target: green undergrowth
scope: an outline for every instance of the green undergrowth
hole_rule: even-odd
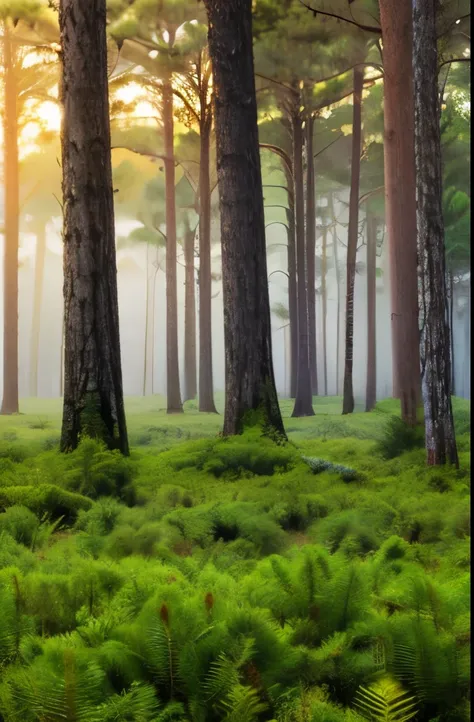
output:
[[[469,718],[470,425],[468,404],[454,399],[461,469],[427,469],[423,450],[393,418],[398,409],[392,401],[382,402],[372,414],[355,413],[349,421],[330,412],[308,419],[288,419],[289,443],[277,445],[254,429],[239,438],[219,438],[219,417],[188,413],[171,419],[136,404],[128,410],[133,452],[128,460],[85,438],[76,451],[64,457],[46,439],[58,432],[52,406],[14,419],[10,429],[0,427],[0,718],[6,722],[73,721],[78,722],[333,722],[369,720],[435,722],[462,722]],[[152,434],[152,441],[137,443],[142,434]],[[335,402],[327,399],[321,407],[334,410]]]

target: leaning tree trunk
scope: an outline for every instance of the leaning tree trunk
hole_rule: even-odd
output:
[[[415,151],[416,163],[418,250],[420,262],[420,282],[422,299],[422,314],[421,355],[424,367],[422,383],[425,424],[425,439],[428,465],[458,464],[451,399],[451,368],[449,331],[445,313],[446,279],[442,193],[441,150],[439,117],[438,64],[435,1],[413,0],[413,65],[415,100]]]
[[[167,368],[167,413],[179,413],[183,411],[181,398],[179,370],[178,333],[177,269],[177,243],[176,220],[175,177],[173,100],[173,91],[170,77],[163,82],[162,103],[162,111],[164,140],[165,194],[166,216],[166,346]]]
[[[4,246],[4,280],[3,371],[3,399],[0,413],[6,415],[19,413],[18,366],[18,259],[19,237],[19,182],[17,86],[14,53],[8,21],[3,23],[4,31],[3,40],[4,54],[4,163],[5,185],[5,223]]]
[[[361,119],[361,104],[363,85],[363,69],[356,67],[353,74],[354,81],[353,104],[353,130],[352,145],[351,178],[347,256],[346,322],[345,347],[345,358],[343,392],[343,414],[348,414],[354,412],[353,374],[354,309],[354,297],[358,233],[361,141],[362,124]]]
[[[323,371],[323,390],[324,396],[328,396],[327,369],[327,282],[327,227],[324,225],[322,232],[322,253],[321,288],[322,310],[322,337]]]
[[[286,164],[283,164],[285,173],[287,187],[288,207],[286,211],[287,221],[287,260],[288,282],[289,313],[290,335],[290,398],[296,398],[298,353],[298,314],[297,291],[296,262],[296,242],[295,219],[295,204],[293,176]]]
[[[366,402],[365,409],[367,412],[372,411],[376,403],[376,282],[377,218],[370,210],[368,203],[366,208],[367,230],[367,367],[366,390]]]
[[[38,397],[38,377],[39,355],[42,301],[46,250],[46,224],[43,222],[36,235],[36,242],[35,265],[32,323],[30,343],[30,382],[29,395],[32,397]]]
[[[329,201],[330,215],[332,227],[332,239],[334,263],[336,279],[336,341],[336,395],[339,395],[340,347],[340,272],[338,250],[338,241],[336,229],[336,220],[334,210],[333,196],[331,192],[329,195]]]
[[[63,125],[61,135],[63,179],[64,219],[63,237],[64,247],[65,371],[61,451],[70,451],[77,447],[81,435],[97,436],[111,448],[119,448],[125,455],[129,451],[124,408],[120,349],[111,152],[107,68],[106,19],[106,0],[61,0],[59,10],[60,38],[63,60],[62,67]]]
[[[388,235],[390,262],[392,348],[395,392],[400,398],[402,420],[411,425],[416,425],[421,401],[417,267],[414,136],[414,110],[412,52],[412,19],[411,0],[379,0],[383,45],[384,77],[384,161],[386,204],[386,219]]]
[[[314,144],[313,140],[314,126],[314,117],[309,117],[306,121],[305,129],[306,141],[306,239],[307,298],[308,302],[308,330],[309,358],[312,394],[317,396],[318,392],[317,365],[316,328],[315,258],[316,232],[315,172],[314,167]]]
[[[184,353],[185,391],[184,400],[190,400],[195,399],[197,392],[197,370],[196,347],[196,312],[195,289],[195,256],[194,249],[195,233],[189,226],[187,218],[183,241],[184,249],[185,271],[185,290],[184,335]]]
[[[252,0],[205,0],[209,23],[209,50],[213,66],[218,182],[220,204],[224,309],[226,397],[223,434],[228,435],[241,433],[247,424],[258,421],[266,428],[284,436],[284,429],[276,391],[272,357],[271,326],[265,236],[263,193],[259,149],[252,39]]]
[[[199,348],[199,412],[216,413],[213,390],[212,332],[212,286],[211,263],[211,198],[210,175],[210,138],[212,117],[210,112],[202,122],[200,128],[200,139],[199,206]],[[206,102],[205,97],[201,104],[202,108]]]
[[[297,293],[298,315],[298,362],[297,385],[295,403],[292,415],[294,417],[313,416],[311,379],[309,358],[308,309],[307,299],[304,209],[303,151],[303,131],[301,117],[297,111],[292,118],[294,189],[295,203],[296,247]]]

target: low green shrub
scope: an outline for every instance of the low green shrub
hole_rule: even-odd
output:
[[[86,510],[93,506],[93,502],[88,498],[76,493],[70,492],[52,485],[41,484],[37,486],[0,487],[0,507],[6,508],[17,505],[25,507],[40,517],[46,513],[54,520],[64,516],[65,523],[73,523],[81,509]]]
[[[37,516],[30,510],[24,506],[14,505],[6,509],[4,513],[0,514],[0,533],[5,532],[9,534],[18,542],[23,544],[30,548],[39,527],[39,521]]]
[[[377,444],[377,450],[384,459],[392,459],[398,457],[404,452],[414,449],[420,449],[424,447],[424,430],[422,426],[411,426],[404,422],[399,416],[391,415],[385,423],[382,435]]]
[[[332,473],[339,474],[342,480],[348,482],[357,480],[361,478],[361,476],[356,470],[341,464],[336,464],[329,461],[318,458],[303,457],[303,459],[308,465],[314,474],[319,474],[325,471]]]

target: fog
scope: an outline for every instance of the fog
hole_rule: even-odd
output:
[[[123,378],[125,395],[166,394],[165,297],[164,249],[147,248],[144,244],[117,250],[117,261]],[[38,396],[45,398],[60,397],[61,387],[62,320],[63,315],[61,218],[57,217],[47,224],[47,248],[41,304],[38,370]],[[337,385],[337,282],[332,257],[332,234],[328,233],[327,306],[327,367],[328,395],[342,394],[344,339],[345,285],[344,245],[347,241],[347,205],[349,193],[347,189],[337,193],[340,202],[335,204],[335,215],[339,222],[336,233],[341,264],[340,307],[339,380]],[[19,395],[24,398],[33,395],[30,386],[32,357],[31,346],[33,312],[36,235],[21,233],[19,280]],[[377,309],[377,398],[382,399],[392,396],[392,365],[390,319],[390,299],[387,239],[382,237],[378,250]],[[455,394],[468,399],[470,393],[470,354],[469,273],[456,282],[453,325]],[[354,366],[353,373],[355,398],[361,402],[365,395],[367,351],[367,300],[365,264],[366,245],[359,243],[355,294]],[[286,271],[286,234],[283,225],[272,225],[267,232],[267,245],[283,244],[277,250],[267,253],[271,307],[278,303],[288,306],[287,277],[279,270]],[[279,394],[283,397],[289,396],[289,335],[286,323],[272,314],[274,371]],[[213,285],[212,309],[214,382],[216,391],[224,390],[224,352],[222,290],[221,283],[217,280]],[[181,378],[184,364],[184,274],[182,251],[178,248],[178,299]],[[323,368],[321,295],[316,295],[316,310],[319,394],[323,395]],[[117,237],[127,236],[137,223],[118,220],[116,228]],[[220,273],[219,243],[213,243],[213,271]],[[146,381],[144,385],[145,349],[145,324],[148,316],[148,343],[146,351]],[[318,219],[317,256],[321,247],[321,219]],[[213,221],[213,238],[219,240],[219,222]],[[0,248],[0,278],[3,278],[3,248]],[[3,339],[0,335],[0,364],[3,357]],[[147,274],[149,293],[149,306],[146,314]],[[3,316],[3,292],[0,298],[0,312]],[[198,311],[199,289],[196,285],[196,302]],[[0,395],[4,392],[0,373]],[[153,295],[153,282],[156,274],[156,287]]]

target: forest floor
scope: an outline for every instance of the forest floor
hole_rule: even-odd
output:
[[[281,401],[289,443],[280,446],[252,431],[232,440],[219,438],[222,416],[198,414],[194,401],[185,404],[186,414],[167,416],[163,397],[125,399],[132,454],[127,460],[86,438],[70,456],[58,454],[61,408],[59,400],[22,400],[22,415],[0,418],[0,599],[0,716],[7,722],[22,713],[24,722],[47,719],[60,708],[65,719],[75,693],[89,711],[79,719],[202,722],[272,720],[283,722],[335,722],[360,719],[354,709],[367,710],[377,694],[388,706],[401,692],[382,684],[387,675],[406,691],[405,705],[414,704],[418,721],[468,719],[469,711],[470,403],[453,399],[461,469],[427,469],[423,447],[395,423],[398,401],[381,401],[374,412],[341,416],[341,398],[315,398],[315,418],[291,419],[292,402]],[[361,688],[371,686],[371,697],[365,696]]]

